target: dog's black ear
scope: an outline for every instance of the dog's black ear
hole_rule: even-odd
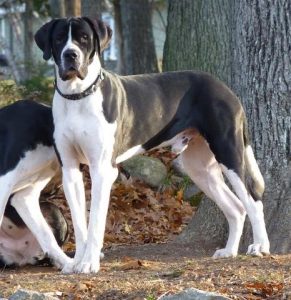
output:
[[[51,58],[52,54],[52,49],[51,34],[55,25],[58,21],[60,19],[54,19],[49,22],[43,25],[36,33],[34,37],[35,41],[37,45],[43,52],[43,56],[44,60],[48,60]]]
[[[97,40],[95,41],[97,42],[98,54],[100,55],[102,52],[108,45],[110,41],[112,36],[112,32],[111,28],[102,21],[98,19],[95,19],[87,17],[83,17],[83,18],[91,27],[94,31],[96,35]]]

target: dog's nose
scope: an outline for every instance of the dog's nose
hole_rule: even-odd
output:
[[[75,60],[77,59],[79,55],[78,54],[75,50],[66,50],[64,54],[65,59]]]

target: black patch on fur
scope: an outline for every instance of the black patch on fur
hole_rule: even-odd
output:
[[[15,208],[10,204],[13,197],[13,195],[11,195],[5,209],[4,216],[6,217],[18,227],[26,227],[25,223],[24,222],[20,216],[17,212]]]
[[[25,152],[35,149],[39,144],[46,146],[53,146],[53,135],[54,127],[53,123],[52,110],[48,107],[29,100],[21,100],[0,110],[0,176],[14,169],[21,159],[25,156]]]

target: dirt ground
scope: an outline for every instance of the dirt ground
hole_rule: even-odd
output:
[[[229,259],[213,260],[210,256],[214,249],[210,251],[205,251],[198,246],[180,245],[169,242],[167,243],[124,246],[112,246],[105,251],[105,258],[102,262],[100,273],[92,275],[65,275],[51,267],[27,267],[19,269],[10,269],[1,270],[0,277],[0,293],[1,297],[7,297],[20,288],[24,288],[42,292],[50,292],[61,299],[106,299],[110,300],[125,299],[138,300],[142,299],[149,300],[159,299],[162,295],[169,295],[191,287],[209,291],[214,291],[228,296],[232,299],[291,299],[287,294],[291,292],[291,255],[276,255],[260,258],[248,257],[244,255]]]

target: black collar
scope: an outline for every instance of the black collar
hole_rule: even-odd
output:
[[[100,71],[100,72],[95,80],[87,89],[80,93],[70,94],[63,94],[59,89],[57,85],[57,81],[55,79],[54,85],[57,92],[64,98],[70,100],[80,100],[94,93],[97,89],[100,84],[104,78],[102,71]]]

